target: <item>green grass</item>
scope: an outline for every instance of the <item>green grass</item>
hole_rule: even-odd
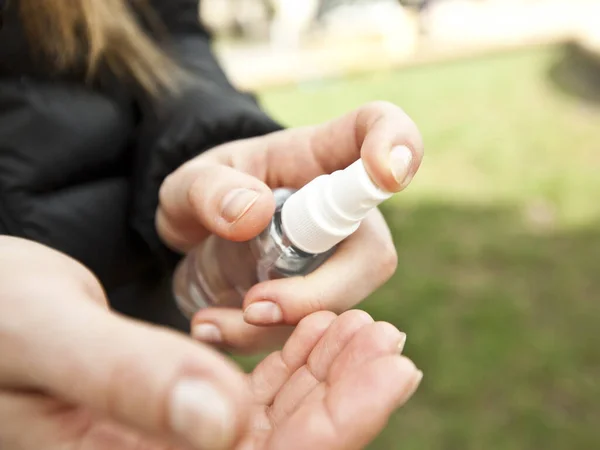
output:
[[[371,449],[427,450],[600,449],[600,207],[600,106],[569,94],[554,81],[584,84],[582,92],[592,98],[591,87],[575,76],[555,75],[570,70],[563,47],[529,50],[358,78],[263,92],[262,99],[267,109],[289,126],[321,122],[372,100],[389,100],[401,106],[414,118],[424,134],[427,151],[422,169],[410,189],[383,208],[396,241],[400,259],[396,277],[361,305],[377,319],[390,321],[409,334],[406,351],[426,373],[421,389],[411,402],[395,415]]]

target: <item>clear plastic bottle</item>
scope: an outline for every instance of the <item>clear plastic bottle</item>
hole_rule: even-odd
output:
[[[336,245],[354,232],[368,213],[392,195],[376,186],[367,173],[360,159],[346,169],[318,177],[297,191],[286,189],[275,189],[276,211],[268,227],[254,239],[244,242],[234,242],[212,235],[185,257],[175,271],[173,283],[174,296],[181,311],[189,318],[200,309],[213,306],[240,308],[247,291],[257,283],[272,279],[305,275],[317,269],[335,250]]]

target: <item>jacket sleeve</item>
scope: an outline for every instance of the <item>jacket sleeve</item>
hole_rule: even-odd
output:
[[[141,108],[142,118],[136,152],[132,225],[154,252],[171,268],[180,257],[164,247],[156,232],[154,220],[160,186],[165,177],[187,160],[215,146],[229,141],[258,136],[278,130],[282,127],[262,111],[253,96],[237,91],[230,83],[211,50],[210,35],[200,22],[198,10],[198,0],[152,0],[151,4],[168,31],[168,39],[162,42],[166,51],[182,66],[193,74],[197,82],[186,88],[182,95],[161,100],[160,104]]]

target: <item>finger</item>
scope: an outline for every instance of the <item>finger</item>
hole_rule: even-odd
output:
[[[109,313],[99,308],[73,302],[71,309],[60,314],[50,314],[44,319],[43,314],[39,318],[45,326],[31,330],[28,341],[21,345],[21,354],[15,369],[23,378],[28,377],[31,386],[71,403],[87,407],[119,422],[149,433],[155,433],[169,441],[183,441],[195,448],[228,448],[237,438],[247,419],[248,397],[244,375],[234,366],[215,352],[179,334],[135,322]]]
[[[363,311],[355,310],[342,314],[330,325],[321,338],[314,346],[304,365],[297,369],[277,394],[270,410],[270,418],[276,426],[282,421],[292,415],[294,411],[319,384],[325,380],[332,364],[345,347],[360,330],[373,322],[370,316]]]
[[[417,388],[422,376],[411,361],[404,357],[394,355],[375,359],[353,372],[347,373],[344,378],[331,385],[320,384],[306,399],[290,418],[280,424],[265,448],[274,450],[285,447],[290,450],[297,450],[309,448],[326,448],[330,450],[357,450],[365,448],[382,430],[392,412],[407,401]],[[298,433],[298,430],[305,429],[309,423],[318,423],[319,427],[310,427],[310,433]],[[292,441],[287,438],[293,431],[298,438]]]
[[[41,394],[10,391],[0,391],[0,440],[3,449],[36,450],[40,449],[55,450],[70,448],[105,450],[138,450],[142,448],[150,450],[175,450],[175,448],[165,443],[161,443],[116,423],[96,417],[91,411],[71,406]]]
[[[325,400],[326,407],[330,413],[333,425],[344,442],[336,448],[345,449],[362,449],[373,439],[378,435],[385,426],[391,413],[410,399],[420,384],[423,375],[407,357],[393,355],[375,359],[353,372],[347,374],[332,385]],[[344,435],[344,430],[352,429],[353,433]]]
[[[365,326],[374,322],[371,316],[365,312],[360,310],[352,310],[344,313],[329,327],[322,338],[316,345],[309,356],[306,364],[312,374],[320,381],[324,381],[331,366],[335,360],[356,333]]]
[[[253,238],[267,226],[272,217],[275,207],[273,195],[270,189],[256,177],[220,164],[206,164],[198,160],[193,160],[172,173],[163,183],[160,193],[160,202],[156,217],[156,224],[159,235],[171,247],[184,252],[189,250],[209,234],[213,233],[229,240],[244,241]]]
[[[253,371],[251,377],[251,385],[254,396],[259,403],[267,405],[271,404],[280,390],[293,374],[304,365],[316,345],[337,317],[334,313],[324,311],[308,316],[299,323],[286,343],[282,351],[273,353],[263,360]]]
[[[255,285],[246,294],[244,302],[244,317],[247,322],[256,325],[268,325],[282,323],[293,325],[312,312],[323,310],[329,310],[340,313],[353,307],[386,282],[395,272],[397,264],[397,254],[388,228],[380,212],[375,209],[354,234],[342,243],[336,251],[323,266],[307,276],[277,279]]]
[[[288,326],[272,327],[267,328],[250,325],[244,320],[242,310],[230,308],[206,308],[201,310],[193,317],[191,333],[194,339],[214,346],[240,354],[250,354],[271,351],[281,348],[293,331],[293,327]]]
[[[395,105],[387,102],[373,102],[339,118],[318,126],[287,130],[248,140],[232,142],[220,147],[210,156],[217,160],[231,164],[235,167],[247,165],[248,159],[260,155],[266,155],[266,170],[263,180],[271,187],[300,187],[319,175],[347,167],[359,158],[363,159],[368,173],[379,186],[385,190],[395,192],[402,190],[409,184],[420,166],[423,156],[423,142],[417,127],[404,111]]]
[[[358,370],[372,360],[383,357],[402,353],[406,339],[406,335],[390,324],[385,322],[375,322],[362,328],[355,334],[350,342],[345,347],[332,364],[327,377],[328,382],[332,384],[344,377],[346,373]]]

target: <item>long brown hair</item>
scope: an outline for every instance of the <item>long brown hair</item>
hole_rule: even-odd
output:
[[[145,0],[20,0],[20,13],[31,44],[43,52],[58,70],[67,70],[84,61],[86,65],[88,78],[92,80],[101,65],[105,65],[117,75],[129,77],[147,91],[156,94],[163,91],[176,89],[180,78],[184,76],[184,72],[158,47],[139,22],[136,13],[143,13],[145,19],[155,27],[159,26],[159,22]]]

